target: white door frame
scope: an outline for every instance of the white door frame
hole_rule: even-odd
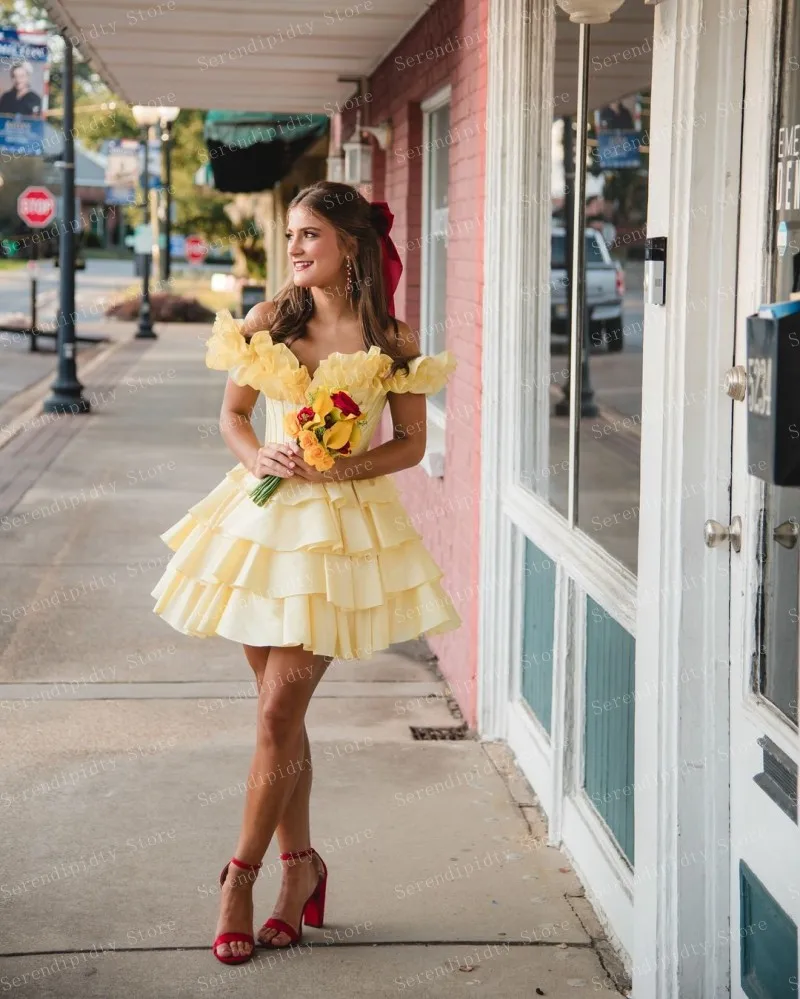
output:
[[[752,690],[749,665],[755,649],[754,624],[758,575],[756,562],[758,518],[762,504],[762,482],[748,474],[747,435],[747,403],[734,405],[734,444],[733,513],[740,513],[743,521],[742,558],[732,560],[731,646],[733,654],[730,697],[731,733],[731,847],[727,858],[729,865],[731,916],[730,956],[732,997],[744,997],[741,981],[739,863],[742,858],[782,908],[798,924],[797,865],[788,866],[788,858],[798,858],[798,828],[771,803],[752,778],[763,770],[763,755],[756,739],[766,735],[796,761],[800,742],[797,732],[760,694]],[[775,68],[781,11],[781,0],[765,0],[751,9],[747,35],[746,95],[750,95],[743,125],[744,150],[743,173],[752,180],[741,200],[741,244],[739,252],[739,313],[737,325],[737,363],[746,365],[746,317],[769,297],[773,247],[768,246],[767,234],[775,238],[772,216],[774,207],[770,184],[774,170],[774,136],[777,90],[781,81]]]
[[[741,96],[746,20],[730,17],[730,0],[665,0],[655,9],[648,234],[668,236],[666,306],[645,306],[641,492],[664,502],[642,504],[639,539],[636,686],[650,695],[636,699],[636,862],[633,876],[635,923],[631,951],[636,999],[716,999],[726,993],[729,977],[728,955],[719,948],[697,949],[697,944],[729,928],[728,856],[717,845],[729,835],[728,765],[718,748],[728,745],[729,630],[727,553],[704,548],[703,524],[710,517],[729,523],[731,403],[722,390],[722,376],[734,361],[735,296],[720,294],[735,284],[742,111],[734,106]],[[479,626],[479,727],[485,738],[509,738],[517,641],[503,581],[520,579],[514,527],[500,492],[512,481],[513,457],[506,442],[516,407],[505,388],[504,369],[512,356],[508,335],[548,326],[546,295],[524,309],[518,293],[528,251],[519,238],[524,227],[508,217],[508,189],[541,197],[527,206],[529,231],[549,232],[550,113],[523,115],[516,110],[520,97],[539,109],[553,68],[548,19],[533,18],[530,28],[501,45],[496,39],[522,8],[520,0],[491,2],[487,152],[487,220],[483,351],[482,436],[483,466],[481,508],[481,595]],[[546,254],[526,269],[543,286],[548,280]],[[534,157],[519,137],[526,129],[539,151]],[[553,781],[563,778],[551,759]],[[539,394],[530,408],[543,411]]]
[[[728,994],[729,969],[727,948],[716,945],[729,923],[728,854],[719,845],[729,839],[729,780],[727,754],[728,739],[730,548],[706,549],[702,535],[706,518],[730,523],[732,403],[722,388],[724,373],[733,364],[741,143],[741,116],[746,18],[732,18],[729,0],[668,0],[657,7],[653,71],[648,235],[667,235],[667,305],[645,307],[644,397],[653,416],[642,423],[642,489],[664,501],[644,508],[639,537],[639,597],[636,688],[658,691],[658,696],[637,701],[636,736],[637,796],[635,817],[637,869],[634,993],[638,999],[708,999]]]

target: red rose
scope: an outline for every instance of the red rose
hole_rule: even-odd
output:
[[[331,394],[331,399],[335,407],[339,409],[343,415],[347,416],[352,415],[357,417],[361,415],[361,411],[358,406],[346,392],[341,391]]]
[[[315,415],[314,411],[311,407],[305,406],[297,412],[297,419],[301,426],[302,426],[314,419]]]
[[[351,446],[349,440],[342,448],[338,449],[338,453],[345,455],[349,455],[351,450]]]

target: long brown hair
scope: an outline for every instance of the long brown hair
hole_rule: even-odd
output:
[[[400,369],[408,370],[408,359],[400,355],[397,343],[391,342],[386,332],[391,320],[394,325],[396,338],[399,334],[397,320],[390,316],[382,266],[382,249],[380,239],[381,217],[357,189],[347,184],[329,181],[318,181],[300,191],[289,204],[287,212],[301,205],[334,227],[342,248],[356,247],[350,254],[353,270],[353,288],[351,300],[359,318],[365,349],[375,344],[393,360],[393,371]],[[313,299],[310,288],[295,286],[291,276],[274,299],[275,311],[270,330],[273,341],[288,343],[305,335],[306,324],[313,314]]]

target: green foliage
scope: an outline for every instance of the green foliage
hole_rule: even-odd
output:
[[[203,137],[204,110],[182,109],[172,128],[172,196],[177,208],[177,221],[173,231],[184,234],[197,233],[226,246],[233,227],[223,208],[230,202],[230,195],[197,186],[194,177],[199,168],[209,160]],[[141,133],[126,102],[111,90],[75,49],[74,68],[76,87],[75,112],[75,136],[87,149],[100,150],[105,140],[141,137]],[[52,112],[63,107],[63,64],[65,43],[43,4],[30,0],[0,0],[0,15],[5,23],[24,29],[47,31],[50,35],[51,66],[49,107]],[[259,233],[243,248],[253,277],[263,277],[263,243]],[[124,211],[129,225],[141,220],[142,210],[127,207]],[[61,126],[61,115],[50,116],[51,123],[57,128]]]
[[[225,239],[230,231],[231,223],[223,209],[231,197],[195,185],[194,178],[197,170],[209,159],[203,138],[204,110],[182,110],[172,128],[172,176],[173,198],[178,207],[177,231],[186,234],[199,233],[208,240]]]

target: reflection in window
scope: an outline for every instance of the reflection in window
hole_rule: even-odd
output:
[[[635,73],[615,81],[607,74],[590,74],[589,91],[588,155],[586,164],[575,163],[577,135],[574,115],[555,117],[552,127],[551,228],[549,244],[549,278],[545,288],[528,290],[529,297],[547,294],[550,304],[549,327],[536,332],[545,342],[523,381],[522,412],[526,412],[524,385],[546,386],[550,396],[549,425],[529,427],[521,442],[520,483],[566,517],[571,483],[577,491],[577,527],[633,572],[637,571],[641,424],[642,415],[643,283],[647,209],[650,57],[643,54]],[[572,254],[570,240],[575,170],[586,169],[585,274],[585,313],[582,318],[583,364],[578,481],[573,483],[569,457],[570,344],[572,281]],[[592,52],[598,52],[613,39],[613,27],[599,24],[592,29]],[[559,9],[555,28],[559,43],[574,31]],[[571,89],[559,78],[557,91],[577,90],[577,69]],[[632,77],[640,89],[631,92]]]
[[[447,88],[423,104],[423,133],[425,150],[423,168],[423,209],[422,232],[423,241],[422,278],[423,283],[421,309],[422,316],[421,347],[424,353],[434,354],[446,349],[446,285],[448,229],[449,167],[450,92]],[[446,387],[430,398],[431,403],[445,411]]]

